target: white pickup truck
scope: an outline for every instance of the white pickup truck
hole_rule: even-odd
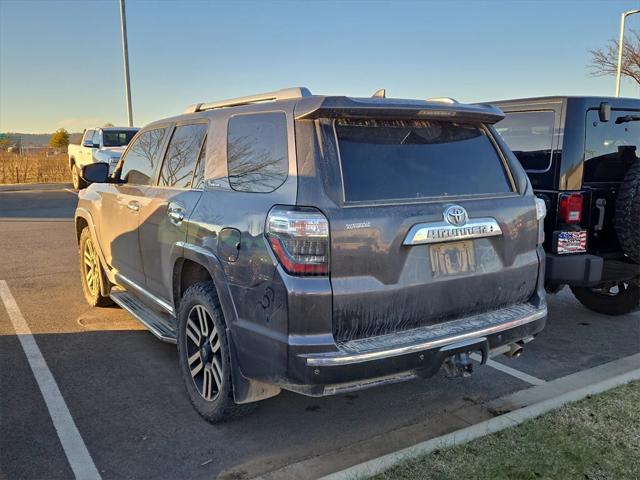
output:
[[[109,164],[111,174],[113,171],[118,161],[128,144],[137,132],[138,128],[128,127],[104,127],[102,128],[86,129],[79,145],[70,144],[68,147],[69,165],[74,189],[78,190],[86,187],[87,185],[80,175],[82,167],[88,164],[101,162]]]

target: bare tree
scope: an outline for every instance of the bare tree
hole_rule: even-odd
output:
[[[640,31],[631,30],[624,42],[622,61],[621,75],[631,78],[640,85]],[[614,40],[610,40],[604,48],[589,51],[592,56],[590,66],[592,76],[599,76],[616,75],[617,71],[618,47],[618,41]]]

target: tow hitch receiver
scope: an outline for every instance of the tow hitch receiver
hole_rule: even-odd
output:
[[[452,354],[448,356],[443,363],[446,375],[449,378],[470,377],[473,371],[473,365],[469,354],[477,350],[481,355],[481,364],[485,365],[489,354],[489,347],[487,339],[485,337],[446,346],[441,349],[441,352],[451,352]]]
[[[443,364],[447,378],[470,377],[473,372],[473,365],[468,353],[459,353],[447,358]]]

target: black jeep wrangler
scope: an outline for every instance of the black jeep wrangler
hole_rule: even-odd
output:
[[[637,310],[640,306],[640,126],[640,99],[599,97],[547,97],[491,102],[502,109],[507,116],[495,126],[527,171],[537,196],[545,200],[548,213],[545,221],[546,287],[549,292],[556,292],[566,284],[582,304],[597,312],[612,315],[621,315]]]

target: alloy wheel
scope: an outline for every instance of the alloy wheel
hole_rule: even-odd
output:
[[[195,305],[189,312],[186,324],[186,352],[188,364],[195,387],[203,398],[208,401],[213,401],[218,395],[222,387],[223,376],[221,342],[211,316],[203,305]]]
[[[99,292],[99,278],[100,272],[99,261],[92,241],[89,237],[84,243],[83,260],[83,270],[85,282],[91,295],[96,296]]]

